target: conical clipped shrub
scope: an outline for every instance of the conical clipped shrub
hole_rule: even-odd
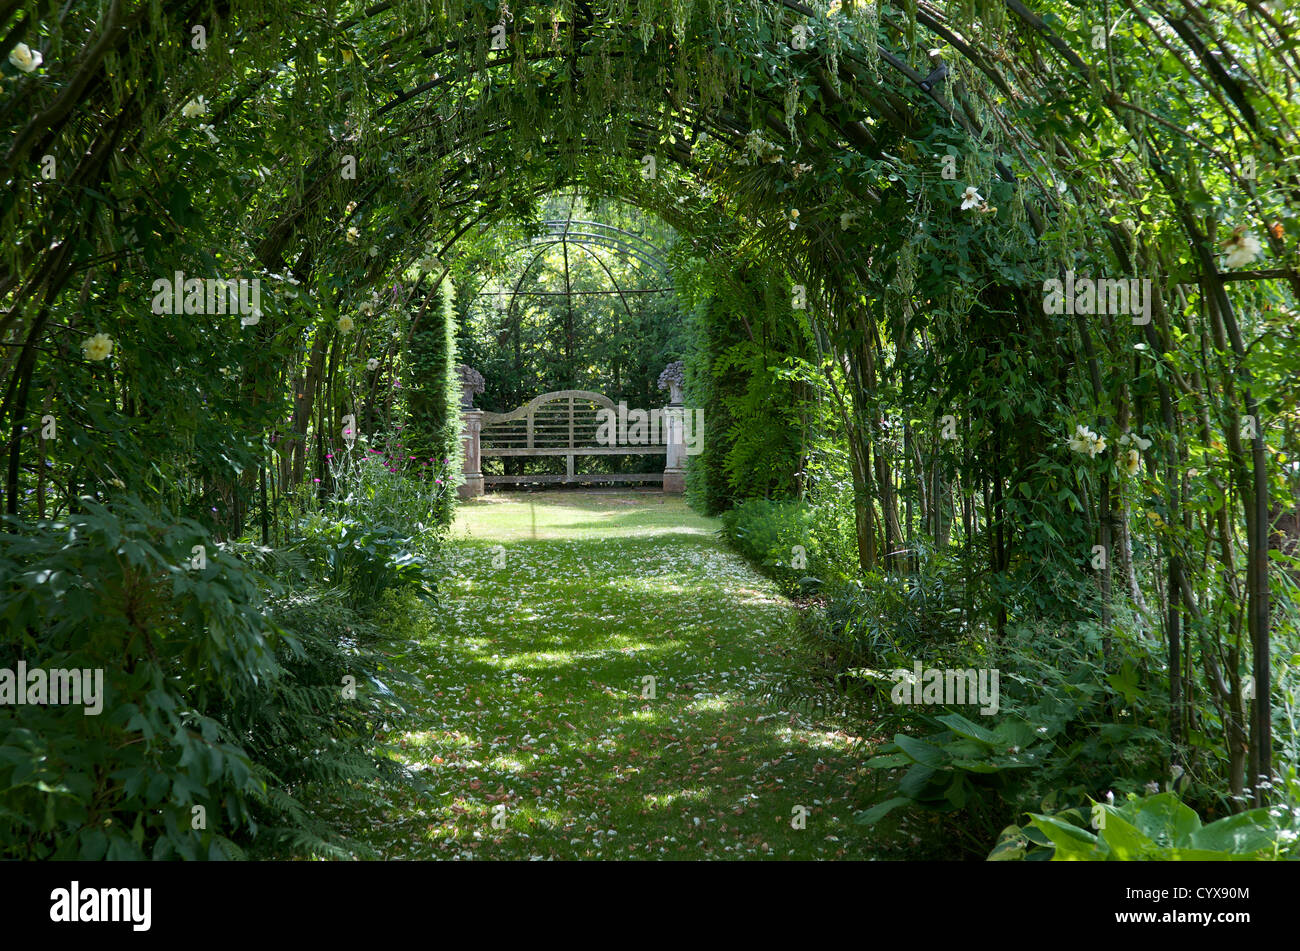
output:
[[[724,271],[711,283],[712,292],[695,306],[693,332],[698,344],[686,357],[686,404],[704,409],[705,433],[702,453],[690,461],[687,472],[687,496],[691,504],[712,516],[747,498],[788,498],[796,493],[795,473],[800,469],[801,435],[798,403],[794,387],[775,372],[791,353],[802,356],[801,341],[781,324],[790,320],[790,301],[781,293],[772,291],[773,275],[743,266],[733,272]]]
[[[461,388],[456,368],[458,364],[454,307],[454,290],[449,280],[445,280],[436,292],[435,300],[419,316],[404,359],[404,387],[407,395],[408,417],[403,434],[406,453],[412,457],[410,470],[430,477],[454,478],[461,468],[461,417],[459,408]],[[448,505],[436,514],[439,520],[446,522],[451,518],[452,508],[448,494]]]

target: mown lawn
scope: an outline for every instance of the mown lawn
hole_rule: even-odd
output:
[[[847,751],[852,738],[764,704],[763,694],[786,670],[794,608],[715,537],[716,524],[657,492],[555,492],[499,495],[461,507],[449,553],[453,573],[444,586],[440,609],[430,608],[417,656],[429,695],[418,703],[412,729],[396,741],[408,764],[420,771],[429,789],[376,804],[360,835],[386,858],[574,859],[651,858],[863,858],[865,835],[852,824],[854,775],[860,759]],[[792,827],[798,806],[807,809],[806,828]]]

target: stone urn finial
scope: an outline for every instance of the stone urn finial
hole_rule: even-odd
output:
[[[475,394],[482,394],[485,390],[485,380],[479,372],[467,365],[462,364],[457,367],[458,373],[462,388],[461,406],[465,409],[473,409],[473,398]]]
[[[678,405],[683,403],[683,389],[685,377],[684,363],[680,361],[673,361],[663,370],[658,379],[658,388],[662,390],[667,388],[670,392],[670,404]]]

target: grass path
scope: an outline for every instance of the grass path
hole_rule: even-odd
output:
[[[662,493],[625,491],[493,496],[461,507],[450,548],[453,571],[416,654],[431,698],[417,706],[414,727],[398,741],[402,754],[430,787],[377,805],[362,835],[385,858],[581,859],[602,858],[863,858],[864,836],[852,823],[855,757],[848,754],[849,737],[763,704],[764,690],[786,670],[794,608],[715,537],[716,524]],[[791,826],[796,806],[807,808],[806,829]]]

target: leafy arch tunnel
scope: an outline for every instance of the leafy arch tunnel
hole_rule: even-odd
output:
[[[15,525],[83,513],[126,492],[148,510],[192,517],[194,537],[237,542],[252,525],[264,545],[298,518],[291,505],[329,495],[331,448],[389,412],[411,330],[448,311],[450,261],[467,240],[502,223],[532,221],[541,198],[569,188],[646,209],[679,234],[682,259],[716,262],[714,299],[754,292],[727,312],[750,339],[799,338],[800,386],[825,389],[846,463],[853,569],[865,573],[916,568],[921,537],[944,548],[960,524],[968,579],[987,593],[994,642],[1028,610],[1063,610],[1087,590],[1105,670],[1121,665],[1124,618],[1163,641],[1169,762],[1189,767],[1191,738],[1213,732],[1225,786],[1240,803],[1264,805],[1276,774],[1278,599],[1279,528],[1295,511],[1293,356],[1298,203],[1295,16],[1278,3],[1152,0],[767,3],[739,0],[345,2],[32,2],[1,3],[6,244],[0,274],[6,510]],[[177,277],[260,280],[259,308],[235,326],[227,312],[150,308],[151,286]],[[239,680],[255,667],[260,623],[240,613],[229,636],[176,655]],[[52,605],[33,584],[15,582],[23,624],[42,632]],[[746,319],[761,305],[777,315],[770,326]],[[447,374],[454,348],[431,343]],[[97,644],[136,635],[128,621]]]

